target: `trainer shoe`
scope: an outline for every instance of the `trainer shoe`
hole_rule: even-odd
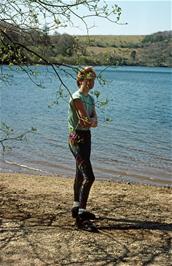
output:
[[[71,209],[72,217],[75,218],[78,216],[79,207],[74,207]]]
[[[87,220],[87,219],[90,220],[95,220],[96,218],[95,214],[92,213],[87,211],[85,211],[81,214],[80,214],[82,218],[82,219]],[[73,218],[77,218],[79,210],[79,207],[73,207],[71,210],[72,216]]]
[[[92,213],[87,211],[82,212],[80,215],[79,213],[80,218],[82,218],[84,220],[95,220],[96,218],[95,214]]]
[[[98,230],[95,224],[93,223],[89,220],[83,220],[80,216],[79,214],[78,217],[76,219],[76,224],[77,228],[83,230],[91,232],[98,232]]]

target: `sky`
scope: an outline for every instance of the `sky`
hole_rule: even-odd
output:
[[[129,0],[122,0],[118,1],[114,0],[110,0],[106,2],[108,2],[111,4],[118,4],[122,9],[122,13],[120,22],[126,24],[124,23],[129,23],[126,25],[121,25],[113,24],[109,22],[104,19],[92,18],[87,19],[87,23],[90,28],[89,30],[89,34],[96,35],[142,35],[151,34],[159,31],[172,30],[172,0],[167,0],[169,1],[163,0],[149,0],[151,1],[145,0],[146,1],[140,0],[131,1]],[[66,33],[73,35],[83,35],[87,34],[85,26],[80,22],[73,17],[74,24],[78,27],[73,27],[69,26],[65,28],[58,29],[59,34]],[[80,8],[80,15],[84,14],[85,10],[82,8]]]

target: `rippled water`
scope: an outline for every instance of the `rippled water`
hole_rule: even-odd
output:
[[[92,130],[92,162],[95,174],[97,178],[110,178],[114,180],[134,181],[144,183],[163,185],[172,185],[171,175],[172,143],[172,101],[171,97],[172,69],[168,68],[127,67],[107,68],[103,73],[107,83],[103,87],[97,82],[94,88],[101,91],[101,97],[108,98],[109,102],[108,106],[103,110],[97,109],[99,117],[99,127]],[[56,105],[51,108],[48,107],[55,99],[59,82],[55,76],[51,73],[50,67],[30,67],[40,73],[34,80],[43,84],[45,88],[37,88],[24,71],[20,72],[14,67],[10,70],[4,65],[2,73],[12,75],[8,84],[0,81],[1,91],[1,120],[7,123],[19,133],[32,127],[37,127],[37,134],[28,135],[27,142],[17,142],[7,143],[14,148],[5,155],[5,163],[1,157],[1,171],[31,171],[34,169],[40,173],[55,174],[63,174],[67,176],[74,175],[75,164],[72,156],[68,148],[67,139],[67,105],[68,97],[61,101]],[[76,90],[75,82],[71,76],[66,77],[62,72],[61,76],[72,92]],[[104,67],[96,67],[97,74],[102,71]],[[105,123],[106,118],[112,118],[111,123]]]

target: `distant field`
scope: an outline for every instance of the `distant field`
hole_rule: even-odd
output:
[[[113,53],[118,51],[120,54],[120,52],[124,54],[130,52],[130,49],[128,48],[121,48],[105,47],[93,47],[89,46],[87,49],[88,52],[91,53],[97,54],[101,53],[105,54],[103,53]]]
[[[88,35],[90,36],[86,35],[88,36],[77,36],[81,43],[85,43],[91,45],[100,44],[98,45],[105,46],[109,46],[113,47],[114,45],[118,46],[122,44],[134,43],[133,44],[139,43],[143,40],[145,36],[143,35]]]
[[[172,31],[157,32],[150,35],[80,35],[74,36],[67,34],[62,34],[42,36],[42,34],[38,32],[34,32],[30,35],[25,36],[25,33],[22,34],[13,28],[13,32],[8,32],[9,36],[17,40],[25,45],[54,64],[64,63],[74,65],[124,65],[159,66],[172,67]],[[7,64],[13,62],[15,65],[19,59],[14,51],[6,56],[4,52],[4,46],[1,41],[0,48],[0,63]],[[44,62],[37,58],[34,54],[23,51],[24,59],[31,64],[42,63]],[[4,26],[0,24],[0,28]]]
[[[170,34],[167,32],[162,33],[157,33],[150,36],[146,36],[148,40],[145,43],[145,35],[105,35],[75,36],[78,40],[82,47],[82,54],[80,58],[82,63],[86,63],[99,64],[99,65],[106,64],[117,65],[115,64],[126,65],[134,65],[157,66],[172,66],[172,53],[171,55],[172,46]]]

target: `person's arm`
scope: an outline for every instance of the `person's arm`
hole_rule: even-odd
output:
[[[82,128],[83,127],[91,127],[91,123],[92,124],[91,120],[88,115],[83,103],[80,99],[74,99],[73,102],[75,108],[76,108],[80,118],[79,117],[79,122]]]
[[[97,127],[98,123],[97,115],[96,110],[94,105],[94,109],[91,117],[91,126],[93,127]]]

